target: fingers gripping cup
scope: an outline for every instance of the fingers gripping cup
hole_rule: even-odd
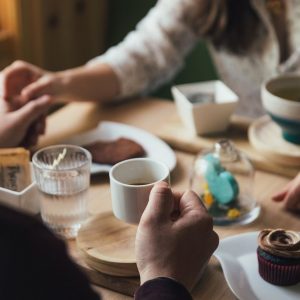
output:
[[[89,152],[81,147],[68,145],[58,145],[45,148],[38,151],[33,157],[33,162],[35,179],[40,193],[41,215],[44,222],[56,233],[65,238],[75,238],[82,223],[88,216],[87,206],[88,200],[88,190],[90,183],[90,174],[91,156]]]
[[[115,165],[110,171],[110,183],[113,211],[114,215],[119,219],[129,223],[138,224],[140,219],[149,199],[150,192],[155,183],[163,181],[170,183],[170,174],[168,167],[158,161],[147,158],[137,158],[123,161]]]

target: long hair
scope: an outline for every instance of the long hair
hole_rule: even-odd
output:
[[[216,48],[226,50],[234,54],[243,55],[251,52],[254,48],[255,43],[258,34],[266,30],[260,18],[252,7],[249,0],[199,0],[199,8],[197,19],[197,33],[207,40],[211,41]]]

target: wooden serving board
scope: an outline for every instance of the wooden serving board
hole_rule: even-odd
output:
[[[251,160],[256,169],[272,173],[289,177],[295,177],[299,172],[299,167],[283,164],[269,160],[265,154],[251,145],[248,139],[248,130],[253,120],[234,115],[231,119],[231,124],[226,132],[209,136],[196,136],[192,134],[187,130],[175,115],[172,122],[165,122],[161,127],[157,135],[165,141],[175,149],[194,154],[196,154],[206,148],[211,148],[215,143],[224,138],[232,140],[239,150],[243,151]]]
[[[300,171],[300,145],[293,144],[287,141],[283,138],[281,128],[277,124],[273,122],[269,116],[265,116],[252,123],[249,129],[249,139],[252,146],[263,154],[267,158],[275,163],[281,164],[285,165],[289,167],[297,167]]]

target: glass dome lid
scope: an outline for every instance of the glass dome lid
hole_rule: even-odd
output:
[[[238,150],[231,141],[223,139],[216,143],[212,149],[207,149],[201,152],[197,155],[192,169],[190,181],[191,189],[195,191],[200,197],[211,215],[216,225],[245,224],[249,223],[259,216],[260,209],[253,196],[254,178],[255,171],[253,166],[245,154]]]

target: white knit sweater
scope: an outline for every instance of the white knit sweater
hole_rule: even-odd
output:
[[[184,64],[184,58],[201,38],[195,34],[190,24],[193,17],[198,0],[159,0],[155,6],[137,26],[135,31],[129,33],[125,39],[118,45],[109,49],[105,54],[95,58],[89,62],[91,64],[106,62],[113,68],[121,83],[121,98],[139,94],[146,94],[172,78]],[[279,62],[279,45],[263,0],[251,0],[253,7],[261,17],[267,28],[267,35],[255,37],[258,39],[257,47],[265,49],[258,54],[252,54],[246,57],[235,56],[224,51],[217,51],[211,44],[209,49],[221,79],[239,95],[240,102],[237,112],[241,114],[253,117],[263,114],[260,98],[260,86],[263,81],[276,74]],[[288,4],[288,27],[292,50],[296,50],[300,45],[300,0],[286,0]],[[262,48],[260,43],[265,43]]]

